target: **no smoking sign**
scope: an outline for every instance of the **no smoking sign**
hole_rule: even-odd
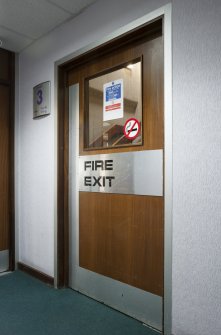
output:
[[[140,131],[140,122],[135,118],[131,118],[127,120],[124,126],[124,134],[126,138],[132,140],[136,138],[139,135]]]

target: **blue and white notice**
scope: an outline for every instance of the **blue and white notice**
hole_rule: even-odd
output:
[[[116,119],[123,118],[123,79],[120,79],[107,83],[103,85],[103,121],[106,121]]]

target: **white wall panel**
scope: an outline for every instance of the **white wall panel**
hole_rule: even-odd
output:
[[[174,197],[173,206],[174,212],[173,223],[173,330],[175,334],[182,335],[221,335],[221,329],[221,269],[220,265],[221,251],[221,194],[220,190],[221,184],[221,96],[220,92],[221,78],[221,42],[220,38],[221,30],[221,1],[215,1],[184,1],[174,1],[173,8],[173,120]]]

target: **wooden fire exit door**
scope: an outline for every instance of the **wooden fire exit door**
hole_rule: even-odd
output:
[[[114,48],[98,57],[88,60],[69,71],[68,75],[69,97],[69,166],[70,245],[70,286],[90,296],[132,316],[160,330],[162,330],[164,254],[164,211],[163,178],[164,123],[163,102],[163,43],[162,32],[160,28],[154,34],[144,35],[136,40]]]

